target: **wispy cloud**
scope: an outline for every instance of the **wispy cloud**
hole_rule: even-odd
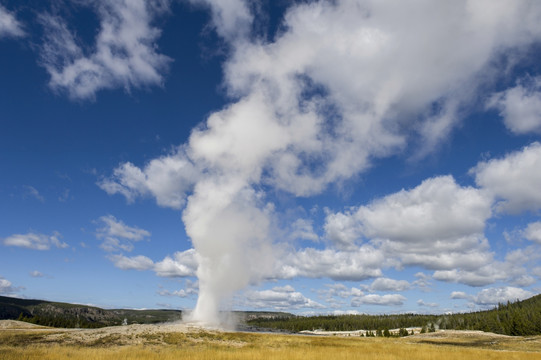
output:
[[[30,276],[36,278],[40,278],[45,277],[45,275],[39,271],[35,270],[30,272]]]
[[[118,268],[124,270],[140,270],[138,271],[147,270],[153,268],[154,264],[152,260],[145,256],[141,255],[132,257],[128,257],[121,255],[109,255],[108,257],[114,264]]]
[[[185,288],[177,290],[171,291],[163,288],[157,292],[161,296],[168,296],[168,297],[172,296],[179,297],[183,298],[198,294],[198,286],[197,282],[193,282],[188,279],[187,279],[185,283]]]
[[[97,228],[96,237],[102,240],[100,247],[107,252],[122,251],[133,251],[133,242],[141,241],[142,240],[147,239],[152,235],[148,231],[140,228],[126,225],[123,221],[117,219],[111,215],[99,217],[98,223],[102,224],[102,227]]]
[[[128,91],[132,88],[143,88],[149,86],[160,86],[171,59],[164,55],[158,53],[156,42],[162,32],[151,24],[156,17],[168,10],[168,1],[120,1],[109,0],[98,2],[90,2],[90,6],[96,11],[100,22],[100,28],[94,45],[82,48],[62,16],[46,13],[40,15],[40,20],[46,32],[41,49],[41,62],[51,77],[49,85],[54,91],[65,91],[72,99],[93,99],[98,91],[105,89],[122,88]]]
[[[8,237],[3,240],[4,246],[11,246],[22,247],[30,249],[39,250],[49,250],[53,246],[59,248],[67,248],[69,245],[59,239],[63,236],[58,232],[54,232],[53,235],[48,235],[36,233],[19,234],[15,234]]]
[[[23,25],[17,19],[13,13],[8,11],[5,7],[0,4],[0,39],[7,37],[20,37],[25,36],[25,32],[23,29]]]
[[[23,187],[24,191],[23,196],[25,198],[32,198],[37,200],[43,203],[45,202],[45,199],[34,186],[24,185]]]

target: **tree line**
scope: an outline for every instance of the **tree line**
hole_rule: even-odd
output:
[[[248,320],[249,325],[264,328],[280,329],[295,332],[299,332],[303,330],[350,331],[364,329],[383,333],[387,329],[400,329],[401,336],[406,334],[401,330],[413,327],[421,327],[425,331],[440,329],[467,330],[477,330],[515,336],[536,335],[541,334],[541,294],[529,299],[512,303],[500,304],[491,310],[467,313],[436,315],[408,314],[386,315],[329,315],[305,317],[301,316]]]

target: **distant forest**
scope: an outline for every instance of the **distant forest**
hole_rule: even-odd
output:
[[[388,329],[403,329],[413,327],[422,327],[424,331],[433,331],[437,329],[472,330],[476,330],[514,336],[537,335],[541,334],[541,294],[523,301],[518,301],[513,303],[501,304],[491,310],[467,313],[436,315],[403,314],[395,315],[360,315],[320,316],[304,317],[300,316],[276,318],[261,318],[248,321],[249,325],[263,328],[278,329],[295,332],[320,329],[328,331],[350,331],[362,329],[374,331],[380,334],[389,334]],[[407,332],[400,331],[400,335],[407,335]]]

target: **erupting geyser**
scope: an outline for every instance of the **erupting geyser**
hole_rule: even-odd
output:
[[[247,187],[236,188],[219,184],[217,180],[198,184],[194,193],[189,199],[188,204],[183,216],[187,232],[191,239],[196,250],[199,264],[197,274],[199,281],[199,297],[195,308],[188,320],[209,326],[224,326],[229,321],[219,311],[225,310],[235,292],[260,279],[267,273],[272,265],[272,252],[269,231],[271,206],[259,208],[257,192]]]

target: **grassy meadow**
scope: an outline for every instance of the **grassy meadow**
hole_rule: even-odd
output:
[[[471,334],[467,336],[456,334],[448,336],[415,336],[400,338],[380,338],[284,335],[253,333],[233,333],[201,330],[184,332],[145,332],[136,334],[108,333],[104,332],[92,337],[79,336],[83,333],[59,329],[0,330],[0,360],[28,359],[53,360],[71,359],[75,360],[136,359],[271,359],[376,359],[380,360],[403,359],[433,360],[450,359],[541,359],[541,337],[512,337],[490,336]]]

